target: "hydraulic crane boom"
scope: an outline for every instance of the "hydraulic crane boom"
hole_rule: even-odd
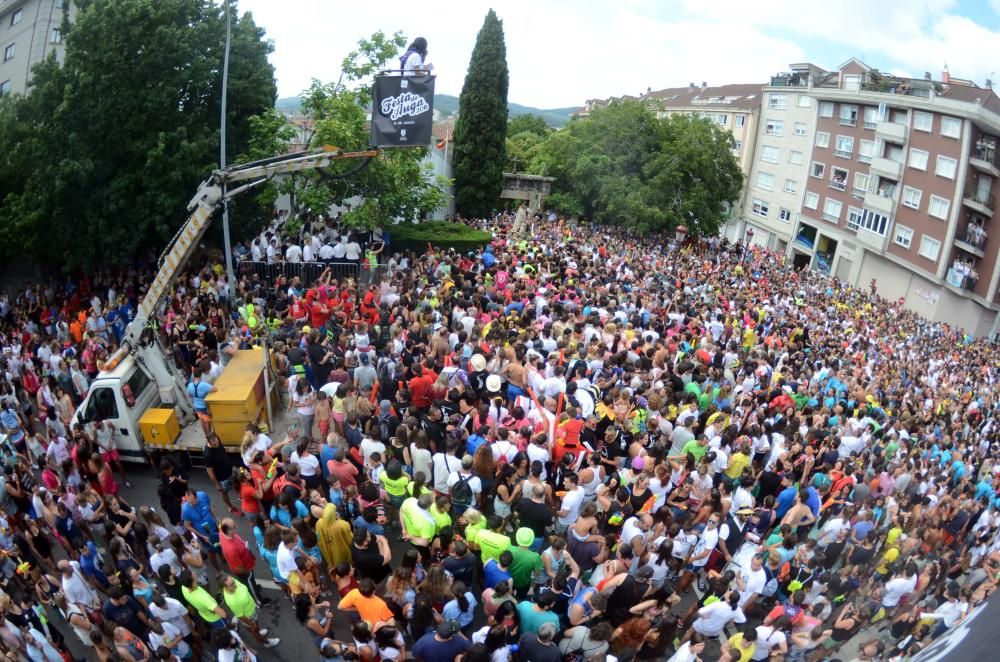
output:
[[[202,185],[186,207],[191,214],[163,254],[160,267],[146,294],[139,305],[136,315],[125,331],[123,338],[123,350],[136,347],[149,320],[155,313],[157,307],[190,256],[209,225],[211,216],[223,202],[277,175],[328,167],[335,161],[354,158],[373,158],[379,153],[375,150],[346,153],[338,149],[325,149],[313,151],[302,152],[214,171]],[[230,183],[251,182],[227,192],[225,188]]]

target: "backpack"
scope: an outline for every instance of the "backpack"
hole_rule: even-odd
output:
[[[765,584],[761,592],[761,597],[771,597],[776,593],[779,585],[778,580],[771,569],[765,565],[764,568],[766,577],[767,577]]]
[[[463,475],[459,472],[457,482],[452,486],[451,493],[452,500],[455,505],[466,506],[471,506],[473,499],[473,491],[469,483],[471,477]]]
[[[393,435],[395,431],[390,429],[391,425],[391,415],[386,417],[380,416],[377,419],[377,425],[383,442],[387,442]]]

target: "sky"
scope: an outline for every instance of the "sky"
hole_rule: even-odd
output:
[[[1000,0],[712,0],[504,0],[491,3],[478,0],[424,0],[420,2],[337,0],[239,0],[239,11],[250,11],[274,43],[273,61],[281,97],[299,95],[314,77],[327,83],[338,78],[340,62],[360,38],[378,31],[401,31],[410,39],[421,35],[429,41],[429,58],[435,65],[437,93],[459,94],[477,34],[491,5],[503,21],[510,78],[508,101],[541,108],[580,106],[587,100],[706,82],[710,85],[764,82],[793,63],[810,62],[832,70],[854,56],[877,69],[899,75],[921,77],[927,70],[938,80],[946,64],[952,76],[970,79],[980,85],[1000,77]]]

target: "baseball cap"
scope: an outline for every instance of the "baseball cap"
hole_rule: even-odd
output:
[[[534,542],[535,537],[534,532],[531,528],[526,527],[522,527],[517,530],[515,538],[516,538],[517,545],[527,547],[531,546]]]
[[[652,578],[654,573],[652,568],[648,566],[640,567],[636,573],[636,577],[639,579],[647,579]]]
[[[453,621],[444,621],[437,626],[436,631],[439,636],[443,638],[450,638],[459,630]]]

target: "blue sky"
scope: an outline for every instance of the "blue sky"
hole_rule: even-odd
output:
[[[919,77],[929,70],[937,79],[946,63],[952,76],[971,79],[978,84],[1000,78],[1000,0],[713,0],[493,0],[444,0],[363,2],[336,0],[239,0],[240,11],[251,11],[276,45],[272,60],[276,67],[280,96],[292,96],[304,90],[311,79],[336,80],[341,60],[359,38],[380,30],[427,37],[438,77],[438,92],[459,94],[477,32],[491,4],[504,22],[510,71],[510,101],[540,107],[580,106],[585,100],[705,81],[711,84],[764,82],[773,74],[787,69],[789,63],[808,61],[832,69],[853,56],[882,71]]]

